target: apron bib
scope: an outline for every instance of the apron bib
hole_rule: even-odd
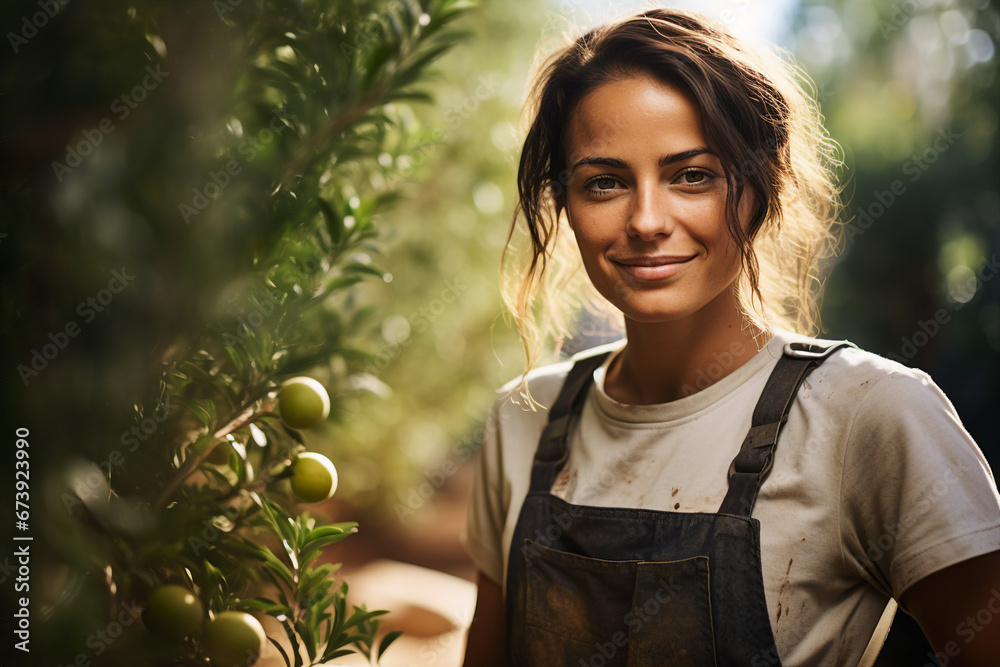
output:
[[[729,490],[717,513],[692,513],[573,505],[549,493],[568,456],[568,436],[578,421],[595,373],[610,352],[576,361],[549,413],[532,465],[530,486],[514,530],[508,566],[506,608],[510,662],[513,667],[640,667],[658,665],[685,667],[780,665],[766,607],[760,557],[759,521],[751,517],[757,494],[772,465],[777,439],[801,381],[833,351],[850,343],[844,341],[824,346],[789,343],[771,374],[754,410],[751,427],[729,470]]]

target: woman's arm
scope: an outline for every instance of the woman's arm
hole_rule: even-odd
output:
[[[478,593],[475,611],[469,630],[464,662],[464,667],[507,667],[506,638],[502,588],[480,571],[478,575]]]
[[[996,665],[1000,656],[1000,550],[958,563],[928,576],[914,584],[900,596],[901,603],[916,619],[936,652],[941,663],[950,667],[983,667]]]

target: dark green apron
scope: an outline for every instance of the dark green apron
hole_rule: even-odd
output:
[[[844,341],[822,346],[790,343],[771,374],[753,412],[752,425],[729,471],[729,490],[717,513],[691,513],[572,505],[549,493],[568,456],[568,437],[578,420],[596,369],[605,361],[608,353],[578,360],[569,372],[541,436],[532,466],[530,486],[514,530],[508,567],[506,613],[510,662],[513,667],[640,667],[658,665],[685,667],[780,665],[766,607],[761,567],[759,520],[750,517],[760,488],[772,467],[777,440],[801,381],[833,351],[850,343]]]

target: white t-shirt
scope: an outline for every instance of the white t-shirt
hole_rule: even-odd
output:
[[[856,665],[890,597],[898,598],[913,583],[952,564],[1000,549],[1000,497],[986,460],[961,423],[951,403],[927,374],[855,348],[839,349],[804,380],[778,442],[773,469],[763,485],[752,515],[760,521],[762,570],[768,611],[782,665]],[[568,461],[551,492],[572,504],[685,512],[717,512],[728,488],[727,472],[750,426],[752,412],[786,342],[816,340],[779,330],[763,350],[727,376],[692,395],[665,404],[634,406],[618,403],[604,392],[604,374],[614,354],[597,370],[578,427],[570,438]],[[545,409],[531,411],[518,397],[516,380],[504,387],[489,416],[464,538],[469,555],[485,575],[505,587],[510,541],[529,485],[531,462],[548,415]],[[528,376],[531,395],[545,407],[552,404],[572,363],[563,362],[532,371]],[[705,380],[719,377],[733,360],[723,352],[705,372]],[[605,347],[620,350],[625,341]]]

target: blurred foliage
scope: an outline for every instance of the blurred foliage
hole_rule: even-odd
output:
[[[499,260],[515,202],[515,178],[519,149],[519,115],[528,74],[542,28],[552,20],[552,9],[532,0],[485,3],[461,23],[473,34],[461,48],[461,56],[442,59],[437,79],[428,86],[437,101],[436,108],[414,107],[415,122],[434,129],[408,152],[378,158],[414,174],[410,184],[402,185],[406,200],[384,215],[385,263],[392,268],[392,283],[366,285],[365,301],[377,305],[380,317],[370,348],[375,354],[365,368],[385,384],[378,393],[361,393],[345,402],[344,422],[331,422],[329,451],[352,452],[340,465],[345,495],[370,511],[365,525],[420,527],[432,525],[442,517],[427,490],[439,491],[480,444],[481,426],[499,386],[521,372],[524,358],[518,340],[502,319],[498,285]]]
[[[936,2],[834,0],[801,3],[793,23],[791,46],[816,82],[831,134],[846,150],[848,169],[847,249],[832,273],[824,306],[824,321],[830,337],[845,337],[875,352],[927,371],[946,392],[995,469],[1000,468],[1000,446],[996,406],[1000,403],[1000,285],[997,253],[1000,247],[1000,160],[997,138],[1000,98],[996,46],[1000,41],[1000,12],[987,0],[947,0]]]
[[[223,0],[216,2],[7,3],[0,15],[13,34],[0,77],[5,92],[2,263],[4,433],[26,429],[31,468],[31,658],[39,663],[184,664],[200,661],[197,641],[168,644],[146,636],[138,623],[120,621],[159,585],[174,581],[195,590],[211,613],[233,608],[265,612],[283,625],[292,647],[288,663],[327,661],[356,649],[376,659],[396,635],[375,642],[380,612],[348,611],[346,586],[335,585],[332,564],[313,566],[325,547],[354,532],[354,524],[323,525],[307,514],[294,519],[286,479],[306,439],[279,421],[272,398],[281,380],[308,371],[333,393],[331,422],[343,422],[351,395],[385,388],[369,370],[377,351],[370,343],[377,303],[364,288],[364,279],[388,283],[392,276],[376,266],[385,244],[381,217],[399,198],[399,187],[413,175],[396,157],[425,142],[431,130],[418,123],[409,104],[434,101],[422,83],[429,67],[465,34],[449,25],[466,7],[456,0],[321,2]],[[365,443],[377,460],[381,441]],[[278,598],[244,599],[258,590]]]

